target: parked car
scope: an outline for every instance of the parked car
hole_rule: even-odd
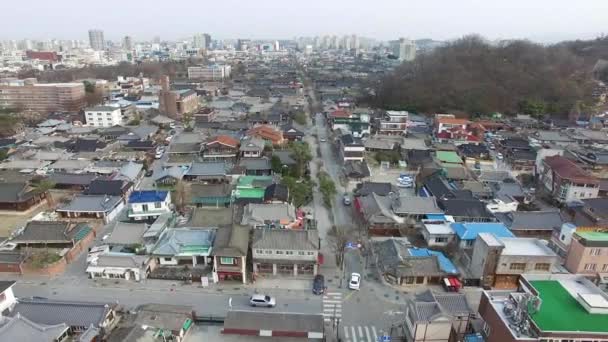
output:
[[[276,302],[275,298],[267,295],[261,294],[255,294],[250,297],[250,305],[254,307],[274,307],[276,306]]]
[[[348,288],[354,290],[359,290],[360,288],[361,275],[358,273],[352,273],[350,279]]]
[[[501,160],[505,159],[504,158],[503,154],[501,153],[497,153],[496,155],[496,159]]]
[[[324,276],[319,274],[314,277],[312,290],[313,294],[320,295],[324,293],[325,289]]]
[[[343,204],[347,206],[351,205],[352,202],[350,197],[349,194],[345,193],[343,196]]]
[[[320,138],[320,142],[324,142],[323,143],[327,141],[326,138]]]
[[[157,151],[155,155],[155,159],[157,159],[157,160],[162,158],[163,152],[164,151]]]
[[[154,171],[152,170],[147,170],[144,175],[146,176],[144,177],[151,177],[153,175]]]

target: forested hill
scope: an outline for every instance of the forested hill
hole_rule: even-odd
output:
[[[578,103],[579,107],[590,100],[591,89],[595,83],[592,79],[593,60],[595,56],[585,55],[580,51],[589,51],[576,42],[568,42],[550,46],[544,46],[526,41],[510,41],[492,45],[478,36],[468,36],[450,43],[428,53],[417,56],[415,61],[403,64],[381,82],[371,103],[379,107],[407,109],[419,112],[451,112],[482,113],[501,112],[507,114],[526,112],[532,114],[549,113],[566,115]]]

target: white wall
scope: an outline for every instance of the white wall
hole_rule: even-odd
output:
[[[122,114],[120,108],[117,108],[112,111],[103,111],[89,110],[85,111],[85,119],[86,125],[90,126],[99,127],[110,127],[122,124]]]
[[[12,307],[12,305],[16,303],[16,300],[13,292],[12,287],[4,291],[4,296],[5,296],[4,300],[0,301],[0,313],[1,313],[8,308]]]
[[[312,261],[316,261],[318,257],[318,252],[313,250],[313,255],[308,255],[308,251],[303,251],[306,255],[299,255],[298,252],[300,251],[292,251],[294,252],[291,256],[284,253],[288,250],[282,250],[284,254],[275,254],[275,250],[272,250],[273,254],[258,253],[258,249],[253,249],[252,254],[253,258],[268,259],[284,260],[288,259],[289,260],[308,261],[308,262]],[[267,250],[261,250],[265,252]]]

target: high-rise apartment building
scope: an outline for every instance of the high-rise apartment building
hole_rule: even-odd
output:
[[[400,38],[399,40],[391,42],[391,46],[392,52],[400,61],[413,61],[416,56],[416,46],[414,42],[408,39]]]
[[[75,112],[81,110],[85,105],[85,89],[83,83],[57,83],[39,84],[36,79],[30,78],[31,79],[20,80],[13,78],[8,79],[0,79],[0,108],[5,107],[17,108],[34,111],[45,114],[51,112]]]
[[[133,50],[133,41],[131,36],[125,36],[123,39],[122,46],[124,50],[129,50],[127,51]]]
[[[102,30],[95,29],[91,29],[88,33],[89,33],[89,39],[90,47],[94,50],[98,51],[102,51],[105,50],[105,45],[104,34]]]
[[[212,64],[214,65],[200,66],[196,66],[188,67],[188,79],[209,80],[223,80],[230,77],[231,71],[231,65],[226,65]]]

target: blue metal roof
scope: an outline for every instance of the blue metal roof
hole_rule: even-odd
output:
[[[441,214],[427,214],[425,215],[428,220],[441,221],[445,221],[445,215]]]
[[[464,340],[466,342],[483,342],[485,341],[482,335],[478,333],[476,334],[469,334],[465,335]]]
[[[442,252],[430,250],[425,248],[409,248],[408,251],[410,255],[416,257],[420,257],[437,256],[440,268],[446,273],[459,274],[458,270],[452,262]]]
[[[461,240],[474,240],[479,233],[490,233],[494,234],[497,238],[506,238],[515,237],[511,231],[502,223],[452,223],[451,227]]]
[[[142,203],[157,202],[161,202],[165,200],[169,193],[168,191],[163,191],[149,190],[147,191],[133,191],[129,197],[129,203]]]

